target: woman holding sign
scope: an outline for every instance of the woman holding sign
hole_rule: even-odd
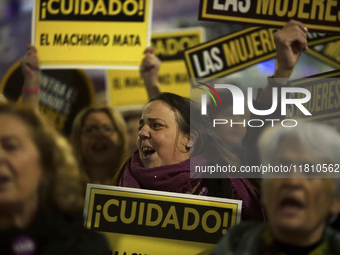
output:
[[[16,107],[10,104],[0,104],[0,244],[1,254],[62,254],[66,255],[77,254],[108,254],[109,250],[105,238],[100,235],[84,228],[82,218],[83,196],[78,165],[66,140],[47,124],[37,112],[22,106]]]
[[[228,151],[211,127],[210,122],[200,113],[200,109],[192,100],[170,93],[162,93],[150,100],[143,110],[139,125],[138,152],[134,153],[116,177],[116,182],[119,186],[137,188],[183,193],[238,199],[242,200],[242,220],[264,220],[262,208],[251,184],[247,179],[229,179],[226,173],[214,174],[215,179],[206,179],[211,173],[196,172],[197,167],[202,168],[212,165],[228,166],[236,169],[236,157]]]

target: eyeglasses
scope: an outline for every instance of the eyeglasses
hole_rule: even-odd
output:
[[[116,130],[116,128],[112,126],[104,125],[99,126],[91,125],[92,126],[84,127],[82,128],[82,132],[86,134],[97,134],[99,132],[105,135],[109,135],[115,132]]]

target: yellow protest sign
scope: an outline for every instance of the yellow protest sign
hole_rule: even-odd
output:
[[[104,233],[110,244],[113,254],[117,255],[130,254],[159,254],[166,255],[170,254],[185,255],[195,254],[212,249],[217,242],[231,227],[240,222],[241,205],[242,201],[166,192],[98,185],[88,183],[86,195],[85,215],[87,228]]]
[[[289,118],[295,116],[302,117],[307,120],[325,120],[334,118],[338,118],[340,115],[340,70],[336,70],[329,72],[323,73],[309,77],[296,80],[292,81],[293,86],[301,87],[306,89],[312,94],[310,99],[307,103],[301,104],[312,114],[309,116],[304,116],[300,110],[294,105],[289,106],[287,110],[287,117]],[[293,93],[289,96],[292,98],[303,98],[306,96],[299,93]]]
[[[306,52],[313,56],[336,68],[340,69],[340,41],[339,39],[331,42],[318,45],[317,45]]]
[[[305,24],[307,28],[317,30],[340,32],[340,1],[334,0],[283,0],[236,0],[232,1],[226,0],[200,0],[199,20],[223,21],[248,23],[256,25],[278,26],[282,27],[291,19],[299,20]]]
[[[273,36],[274,32],[278,30],[274,28],[251,27],[211,41],[191,48],[184,52],[188,70],[191,78],[217,78],[240,70],[265,60],[272,58],[276,55],[276,48]]]
[[[203,42],[204,38],[204,33],[202,28],[190,28],[192,29],[179,30],[163,33],[158,33],[152,34],[151,44],[155,49],[155,54],[161,61],[161,65],[158,78],[160,86],[162,92],[171,92],[186,97],[190,97],[190,80],[186,68],[183,55],[184,50],[199,44]],[[107,75],[107,92],[109,95],[109,103],[114,106],[139,105],[146,104],[148,101],[146,90],[142,79],[141,79],[139,71],[125,70],[108,70]],[[138,61],[141,62],[142,58]]]
[[[202,44],[193,47],[184,51],[184,54],[190,78],[202,78],[201,82],[207,80],[210,78],[217,78],[234,73],[251,66],[274,57],[276,56],[276,46],[274,40],[274,33],[278,30],[277,28],[257,27],[250,27]],[[311,46],[339,39],[339,36],[335,36],[330,34],[318,34],[308,33],[308,46]]]
[[[152,0],[36,0],[33,11],[32,24],[32,42],[36,47],[39,53],[39,59],[40,63],[43,68],[54,68],[58,67],[67,68],[132,68],[137,69],[143,52],[148,45],[150,34]]]

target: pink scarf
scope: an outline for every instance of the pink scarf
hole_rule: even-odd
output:
[[[168,165],[158,167],[150,168],[144,168],[139,158],[138,153],[134,153],[131,158],[124,167],[122,175],[119,182],[119,186],[135,188],[149,189],[154,190],[174,192],[181,193],[191,192],[192,189],[197,186],[201,179],[197,178],[190,178],[190,162],[199,165],[205,165],[209,162],[202,156],[195,156],[178,164]]]

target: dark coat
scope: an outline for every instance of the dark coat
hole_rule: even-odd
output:
[[[107,255],[111,254],[106,240],[104,236],[100,234],[84,228],[82,216],[78,217],[69,217],[64,215],[56,210],[49,210],[40,212],[31,226],[24,230],[12,229],[0,232],[0,254],[6,255],[9,254],[20,254],[14,252],[13,249],[18,249],[22,246],[35,246],[35,253],[31,254],[42,255]],[[16,248],[12,246],[16,244]],[[24,253],[28,255],[32,253]]]
[[[279,254],[286,254],[284,253],[279,253],[273,252],[273,247],[268,247],[263,243],[265,243],[262,238],[262,234],[267,226],[267,224],[263,223],[259,223],[247,222],[235,226],[224,236],[221,239],[217,245],[214,249],[211,254],[214,255],[248,255]],[[326,228],[325,233],[325,238],[323,239],[326,243],[327,249],[331,254],[340,254],[340,233],[337,231],[330,228]],[[324,243],[320,241],[319,245],[324,245]],[[313,250],[319,248],[316,245]]]

